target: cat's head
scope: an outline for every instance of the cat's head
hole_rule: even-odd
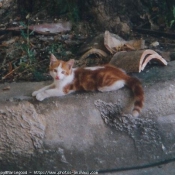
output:
[[[72,59],[66,62],[61,60],[59,60],[52,54],[51,53],[50,60],[50,67],[49,65],[50,74],[53,78],[53,79],[58,81],[61,80],[62,80],[68,76],[72,73],[72,68],[74,64],[74,60]]]

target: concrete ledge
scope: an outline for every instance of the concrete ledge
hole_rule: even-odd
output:
[[[145,106],[140,118],[134,118],[129,114],[132,102],[130,91],[126,87],[116,92],[100,93],[80,93],[58,98],[50,98],[40,103],[30,96],[33,91],[41,87],[49,82],[31,83],[10,83],[11,91],[4,91],[0,90],[0,120],[1,125],[0,130],[0,170],[56,170],[99,170],[124,169],[128,167],[137,167],[154,164],[175,158],[175,107],[175,84],[174,77],[170,75],[167,81],[162,81],[160,73],[157,80],[149,81],[144,75],[140,75],[143,82],[145,93]],[[171,74],[170,69],[175,70],[175,65],[173,61],[169,67],[163,69]],[[0,84],[0,89],[4,88],[7,84]],[[127,114],[121,117],[121,111]],[[156,68],[157,70],[162,71],[162,68]]]

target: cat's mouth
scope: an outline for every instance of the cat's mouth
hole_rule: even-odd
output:
[[[55,77],[56,80],[60,80],[60,78],[59,77]]]

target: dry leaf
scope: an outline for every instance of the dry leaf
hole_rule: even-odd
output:
[[[72,27],[71,23],[69,22],[64,22],[60,23],[54,23],[50,24],[48,23],[37,25],[29,26],[29,29],[34,31],[35,32],[42,34],[46,34],[44,35],[51,34],[57,34],[61,32],[68,31],[70,31]]]
[[[2,89],[3,91],[10,90],[10,86],[7,86]]]
[[[113,34],[112,35],[109,31],[105,31],[104,38],[104,44],[105,46],[111,54],[112,54],[116,53],[116,49],[118,50],[122,47],[123,47],[126,42],[126,41],[117,35]]]
[[[53,34],[57,34],[61,32],[70,31],[72,27],[72,26],[71,22],[61,22],[59,23],[47,23],[36,25],[32,25],[28,27],[31,30],[37,33],[45,35]],[[26,27],[18,26],[20,27],[14,27],[8,28],[5,30],[19,31],[23,29],[26,29]]]
[[[109,31],[105,31],[104,40],[104,44],[105,46],[111,54],[114,54],[119,51],[126,50],[135,50],[144,49],[145,47],[145,40],[139,39],[141,40],[134,40],[126,41],[117,35],[115,34],[110,33]]]
[[[17,39],[13,38],[7,41],[2,42],[3,47],[4,46],[7,46],[15,42],[16,40]]]
[[[139,40],[133,40],[127,41],[127,44],[131,45],[135,50],[144,49],[146,48],[145,44],[145,40],[141,39]]]

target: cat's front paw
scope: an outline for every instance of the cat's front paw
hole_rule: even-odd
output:
[[[36,96],[39,92],[38,91],[34,91],[32,94],[32,96]]]
[[[46,98],[47,98],[46,94],[43,92],[39,92],[38,94],[37,92],[36,98],[38,101],[42,101]]]

